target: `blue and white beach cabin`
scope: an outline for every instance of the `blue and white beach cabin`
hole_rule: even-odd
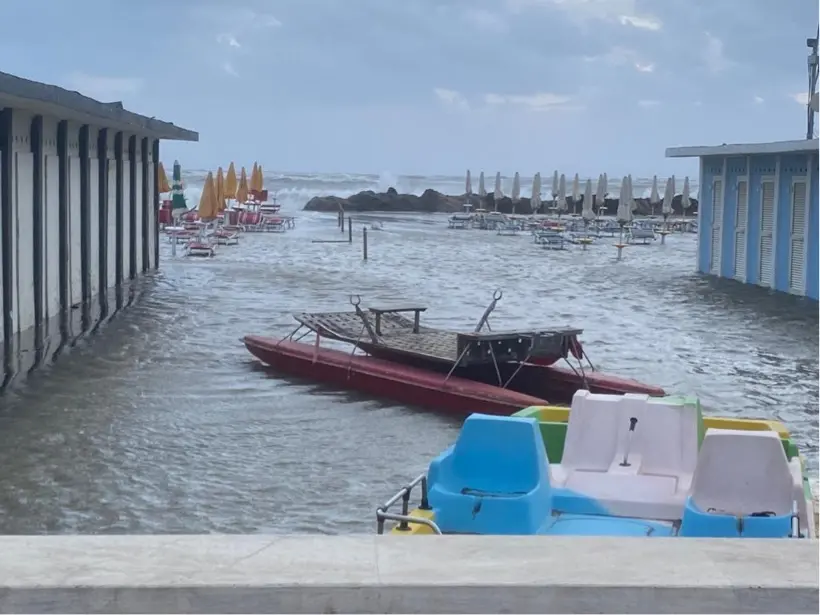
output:
[[[818,138],[778,142],[668,148],[666,157],[698,157],[700,161],[699,186],[698,270],[704,273],[770,288],[777,291],[818,299],[818,188]]]

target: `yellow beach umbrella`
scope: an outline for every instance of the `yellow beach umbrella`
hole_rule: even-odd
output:
[[[258,166],[257,162],[254,162],[250,176],[248,184],[249,190],[257,190],[259,189],[256,183],[258,170]]]
[[[238,186],[236,192],[236,200],[240,203],[244,203],[248,201],[248,195],[249,191],[248,180],[246,172],[244,167],[242,167],[239,181]]]
[[[158,193],[167,193],[172,191],[171,187],[169,182],[162,162],[159,162],[158,167],[158,174],[159,178],[158,187]]]
[[[202,220],[209,220],[215,218],[217,211],[216,193],[215,188],[213,174],[209,172],[205,181],[200,199],[198,211],[199,215]]]
[[[260,191],[264,190],[264,179],[262,165],[260,164],[257,169],[257,180],[258,188],[256,188]]]
[[[230,163],[225,179],[224,192],[226,199],[232,199],[236,197],[237,185],[237,178],[234,163]]]
[[[225,182],[222,167],[219,167],[217,171],[216,180],[216,187],[217,213],[223,212],[226,208],[225,189]]]

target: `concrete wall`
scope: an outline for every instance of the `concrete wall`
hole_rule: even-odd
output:
[[[778,291],[801,295],[818,300],[818,206],[817,153],[721,157],[706,157],[701,160],[698,271],[762,286]],[[794,200],[797,190],[805,190],[806,203],[805,218],[795,217]],[[772,229],[765,228],[763,208],[764,197],[773,204]],[[762,250],[770,231],[771,261],[764,259]],[[803,259],[793,259],[793,254],[798,254],[800,245],[803,251]]]
[[[109,296],[122,297],[122,285],[157,265],[156,253],[150,249],[157,245],[155,176],[157,143],[153,139],[46,116],[35,115],[23,109],[0,109],[0,255],[3,320],[0,336],[3,346],[4,385],[34,367],[52,360],[59,351],[95,327],[122,305],[122,301],[109,302]]]
[[[641,538],[456,536],[434,537],[358,536],[61,536],[0,537],[0,612],[51,613],[666,613],[818,613],[818,544],[816,540],[728,540]]]

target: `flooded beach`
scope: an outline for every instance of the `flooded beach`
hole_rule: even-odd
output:
[[[478,231],[447,231],[445,216],[381,216],[385,230],[370,235],[369,260],[362,262],[360,217],[352,244],[311,243],[315,239],[341,239],[334,215],[300,213],[296,229],[285,234],[244,234],[239,245],[220,248],[214,259],[171,257],[171,245],[162,241],[160,271],[139,284],[136,303],[47,369],[0,398],[0,533],[35,533],[368,532],[375,528],[375,508],[454,439],[459,420],[271,374],[252,358],[239,339],[249,333],[284,337],[296,326],[291,313],[306,310],[347,310],[351,292],[361,295],[364,303],[400,301],[428,305],[427,324],[468,329],[478,320],[496,288],[505,292],[490,320],[496,328],[538,325],[574,325],[584,329],[582,340],[596,368],[663,386],[669,393],[698,394],[707,413],[778,419],[787,425],[807,459],[812,477],[817,477],[818,359],[817,303],[695,274],[696,235],[672,235],[665,245],[627,247],[623,261],[616,262],[614,240],[602,238],[588,250],[549,252],[536,247],[529,236],[505,237]]]

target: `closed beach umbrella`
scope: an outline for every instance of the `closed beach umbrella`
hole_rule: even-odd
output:
[[[602,209],[606,210],[605,209],[605,201],[607,190],[606,182],[604,174],[600,174],[598,180],[595,198],[596,203],[598,215],[600,215]]]
[[[244,167],[242,167],[238,184],[235,197],[238,203],[243,204],[247,202],[249,197],[249,191],[248,180],[246,172]]]
[[[228,199],[232,199],[236,198],[236,193],[238,185],[234,163],[230,162],[225,179],[225,197]]]
[[[619,201],[616,216],[617,220],[622,226],[631,221],[632,215],[630,199],[628,194],[629,190],[629,181],[628,177],[624,176],[622,182],[619,197]]]
[[[560,213],[567,211],[566,188],[566,179],[564,174],[561,174],[559,180],[558,186],[557,201],[557,210],[560,217]]]
[[[216,188],[217,214],[223,211],[227,208],[226,207],[224,189],[225,182],[222,167],[218,167],[216,178],[215,180]]]
[[[514,176],[512,190],[512,213],[515,213],[517,203],[520,201],[520,177],[517,171]]]
[[[158,175],[159,179],[158,184],[158,192],[161,194],[171,192],[172,189],[169,183],[167,175],[162,162],[158,162]]]
[[[216,217],[216,209],[217,205],[215,188],[213,174],[209,172],[206,178],[200,198],[198,211],[199,215],[202,220],[209,220]]]
[[[264,190],[264,181],[263,168],[260,163],[257,168],[257,183],[259,192]]]
[[[684,179],[683,189],[681,201],[682,215],[685,216],[687,211],[691,207],[690,195],[690,191],[689,178],[687,175]]]
[[[588,222],[595,219],[595,214],[593,208],[593,199],[592,182],[588,178],[585,188],[583,201],[582,214],[583,219]]]
[[[554,202],[557,197],[559,193],[559,175],[557,170],[554,171],[552,186],[552,191],[551,193]]]
[[[573,209],[573,213],[577,213],[576,207],[578,202],[580,199],[580,192],[579,177],[578,173],[576,173],[573,180],[572,187],[572,195]]]
[[[175,217],[180,215],[183,211],[187,210],[187,204],[185,199],[182,179],[181,174],[181,166],[178,160],[174,162],[172,177],[172,195],[171,199],[172,203],[172,215]]]
[[[654,215],[655,213],[655,208],[658,203],[661,203],[661,199],[659,194],[658,185],[657,175],[654,175],[649,199],[651,210],[651,214]]]
[[[254,162],[252,168],[251,173],[248,179],[248,186],[249,190],[254,190],[252,191],[258,190],[257,183],[256,185],[257,180],[258,166],[257,162]]]
[[[501,176],[500,172],[497,172],[495,180],[494,193],[494,201],[495,209],[497,212],[498,204],[503,197],[503,193],[501,187]]]
[[[532,185],[531,202],[531,209],[533,214],[537,212],[540,208],[541,204],[541,177],[540,172],[535,174]]]
[[[666,219],[672,212],[672,205],[674,196],[675,184],[675,179],[673,175],[667,179],[662,204],[662,213]]]
[[[465,193],[467,195],[468,199],[472,195],[472,191],[471,174],[470,170],[468,169],[466,174],[466,178]]]
[[[486,195],[484,172],[483,171],[480,173],[479,182],[478,195],[482,200]]]

